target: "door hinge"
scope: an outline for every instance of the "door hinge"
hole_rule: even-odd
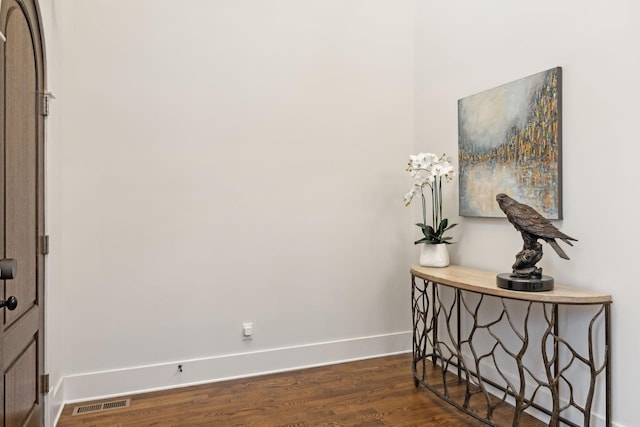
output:
[[[43,116],[47,116],[49,115],[50,107],[50,99],[55,99],[55,96],[50,92],[40,92],[42,97],[41,104],[41,111]]]
[[[50,386],[50,375],[47,373],[41,376],[41,389],[42,393],[46,394],[49,392]]]
[[[41,236],[40,243],[40,252],[43,256],[49,254],[49,235],[43,235],[45,236]]]
[[[48,116],[49,114],[49,100],[48,96],[44,95],[42,99],[42,115],[44,116]]]

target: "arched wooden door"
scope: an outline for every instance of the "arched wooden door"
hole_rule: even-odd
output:
[[[0,308],[0,363],[3,379],[0,383],[0,416],[5,427],[40,426],[44,424],[44,412],[42,380],[44,361],[44,259],[42,246],[44,230],[44,120],[42,106],[44,91],[44,61],[40,23],[36,0],[1,0],[0,17],[0,30],[6,37],[6,42],[0,42],[0,73],[2,77],[0,88],[1,111],[0,116],[0,258],[16,260],[15,278],[0,281],[2,293],[0,297],[6,303],[12,297],[17,298],[17,306],[12,311],[8,307]],[[9,271],[10,263],[5,262],[4,280],[11,275]]]

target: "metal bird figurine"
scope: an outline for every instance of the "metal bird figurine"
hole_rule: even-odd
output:
[[[529,206],[518,202],[504,193],[499,193],[496,198],[501,210],[506,214],[507,218],[521,234],[524,242],[523,249],[516,256],[516,260],[513,266],[513,277],[526,278],[542,278],[542,270],[534,265],[542,258],[542,245],[536,240],[541,239],[547,242],[562,259],[570,259],[556,241],[556,239],[561,240],[569,245],[573,246],[571,242],[577,240],[561,232],[549,221]]]

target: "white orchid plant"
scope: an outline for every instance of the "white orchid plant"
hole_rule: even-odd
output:
[[[442,179],[449,183],[456,175],[450,160],[445,154],[439,157],[431,153],[419,153],[415,155],[410,155],[407,170],[414,179],[413,188],[403,197],[406,207],[410,204],[417,192],[421,194],[423,222],[415,224],[422,229],[424,237],[414,242],[416,244],[422,243],[431,244],[451,244],[451,237],[444,237],[444,233],[458,224],[449,225],[448,220],[443,218],[442,207]],[[427,225],[425,187],[429,187],[431,195],[431,225]]]

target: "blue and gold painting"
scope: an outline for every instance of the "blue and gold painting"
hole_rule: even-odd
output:
[[[495,199],[496,194],[505,193],[520,202],[530,206],[549,219],[562,219],[561,187],[561,67],[556,67],[486,91],[460,99],[458,103],[459,182],[459,212],[461,216],[482,217],[504,217]]]

